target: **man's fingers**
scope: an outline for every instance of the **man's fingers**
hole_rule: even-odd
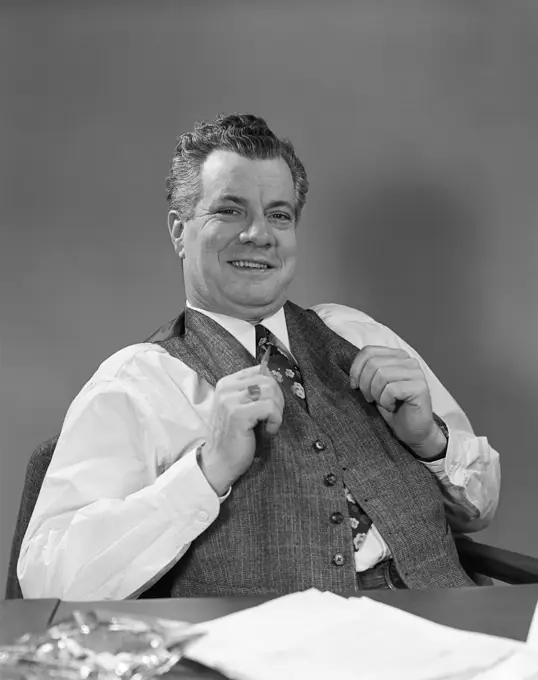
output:
[[[367,401],[377,401],[382,391],[388,383],[409,380],[423,380],[425,383],[425,378],[421,368],[417,366],[414,359],[405,359],[399,364],[382,365],[377,367],[368,365],[362,372],[359,383],[359,388]]]
[[[271,373],[267,375],[259,371],[256,374],[246,377],[235,383],[236,389],[243,389],[249,385],[256,384],[265,385],[269,387],[275,386],[277,383],[275,379]]]
[[[278,404],[272,399],[265,399],[242,405],[240,415],[248,420],[250,427],[254,427],[258,422],[266,421],[266,430],[272,434],[276,433],[280,427],[282,422],[282,410]]]
[[[248,385],[247,387],[247,391],[249,398],[252,401],[258,401],[261,395],[261,389],[259,385],[255,384],[253,385]]]
[[[241,372],[224,377],[217,384],[217,389],[228,394],[246,389],[247,386],[256,384],[263,385],[272,385],[276,383],[276,381],[272,375],[261,371],[259,365],[256,370],[248,369],[249,373],[241,375]]]
[[[252,385],[258,385],[261,390],[261,398],[266,398],[268,399],[273,398],[283,409],[284,403],[284,396],[278,383],[272,375],[270,374],[266,376],[262,374],[257,374],[246,379],[240,383],[239,389],[243,390],[245,385],[247,388]]]
[[[410,357],[406,351],[400,349],[381,346],[374,346],[370,345],[362,348],[358,353],[350,369],[350,384],[353,390],[359,386],[360,377],[365,367],[369,362],[376,361],[389,361],[392,359],[394,363]]]
[[[216,386],[219,390],[227,391],[228,392],[237,389],[237,386],[242,383],[252,381],[252,378],[262,376],[266,378],[271,376],[261,369],[260,365],[249,367],[232,374],[225,376],[219,380]]]
[[[262,370],[260,364],[255,366],[246,368],[239,371],[226,377],[222,380],[229,379],[236,379],[240,381],[248,380],[254,376],[259,375],[268,375]]]
[[[273,401],[272,406],[266,420],[266,431],[270,434],[276,434],[281,426],[283,417],[282,411]]]
[[[416,403],[417,407],[419,401],[425,394],[425,386],[423,380],[405,380],[400,382],[391,382],[386,384],[379,397],[375,399],[376,403],[385,409],[390,412],[394,412],[399,402]]]
[[[243,404],[255,401],[268,400],[273,400],[283,408],[284,402],[284,398],[281,389],[272,377],[267,383],[260,380],[254,380],[245,383],[238,391],[238,399],[239,403]]]

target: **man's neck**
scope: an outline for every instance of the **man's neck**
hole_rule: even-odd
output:
[[[230,318],[237,319],[250,323],[251,325],[255,325],[261,323],[265,319],[269,318],[273,316],[279,311],[280,311],[281,307],[276,310],[272,311],[268,314],[264,316],[253,318],[253,319],[236,316],[229,314],[223,313],[223,312],[205,308],[205,307],[192,303],[188,298],[186,301],[186,306],[197,311],[223,316]]]

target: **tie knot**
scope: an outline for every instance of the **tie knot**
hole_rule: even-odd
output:
[[[256,342],[258,346],[261,340],[263,345],[269,338],[270,332],[264,325],[260,324],[255,324]]]

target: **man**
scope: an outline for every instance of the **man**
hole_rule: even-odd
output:
[[[71,405],[22,546],[17,572],[25,597],[55,597],[74,600],[121,599],[140,595],[166,576],[173,596],[280,594],[312,586],[337,591],[383,587],[452,587],[473,584],[459,564],[450,528],[470,532],[487,526],[497,507],[500,478],[498,456],[483,437],[476,437],[464,413],[413,349],[391,331],[359,311],[331,303],[306,311],[286,300],[296,261],[296,231],[308,188],[306,173],[289,142],[276,138],[261,118],[233,115],[202,123],[178,140],[168,178],[169,232],[183,268],[188,308],[158,341],[127,347],[104,362]]]

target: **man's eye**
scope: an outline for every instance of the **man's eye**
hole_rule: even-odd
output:
[[[218,211],[220,214],[229,215],[239,215],[241,214],[239,210],[232,208],[223,208]]]
[[[271,217],[278,220],[279,221],[290,221],[291,219],[290,215],[289,215],[285,213],[272,213]]]

